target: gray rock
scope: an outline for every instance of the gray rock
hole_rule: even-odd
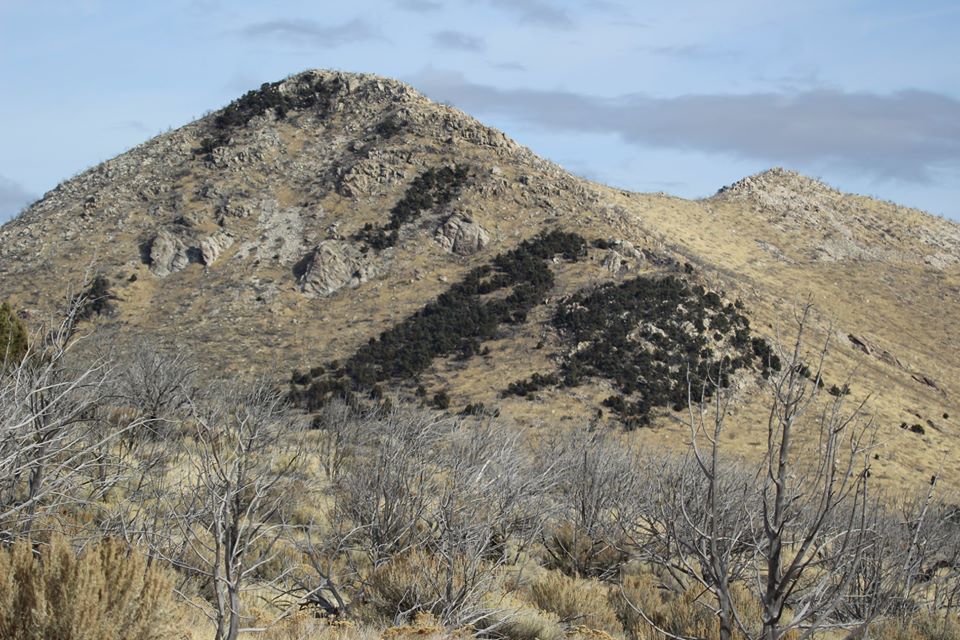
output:
[[[229,235],[223,232],[220,232],[201,241],[199,247],[200,252],[203,263],[208,266],[213,264],[224,251],[234,244],[234,239]]]
[[[602,266],[611,274],[616,275],[626,268],[625,267],[623,256],[615,250],[609,250],[608,251],[602,262]]]
[[[489,243],[489,233],[480,225],[468,217],[461,214],[453,214],[436,231],[435,240],[446,250],[459,255],[466,256],[476,253],[486,247]]]
[[[182,241],[165,230],[160,230],[151,242],[149,255],[150,265],[150,270],[159,277],[165,277],[170,274],[184,269],[189,263],[187,248]]]
[[[310,297],[327,297],[346,287],[355,288],[366,282],[378,273],[377,266],[351,243],[338,240],[327,240],[322,242],[306,257],[298,283],[301,292]]]

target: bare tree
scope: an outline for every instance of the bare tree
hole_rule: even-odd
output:
[[[171,514],[177,533],[172,545],[171,559],[182,568],[209,580],[213,593],[213,610],[208,614],[215,625],[215,637],[219,640],[235,640],[242,629],[243,613],[241,598],[253,574],[275,557],[277,543],[285,529],[283,520],[284,506],[302,456],[302,443],[297,422],[289,417],[282,397],[265,380],[192,403],[193,442],[185,450],[191,468],[180,487],[175,487]]]
[[[638,503],[639,492],[649,488],[640,486],[639,466],[641,462],[638,454],[615,436],[596,432],[576,432],[555,444],[552,456],[557,460],[556,525],[545,535],[544,546],[549,557],[547,564],[570,575],[610,579],[618,574],[622,564],[628,560],[629,554],[621,540],[622,530],[621,523],[637,521],[633,509]]]
[[[547,459],[533,460],[522,443],[522,434],[518,431],[508,432],[503,425],[490,418],[468,418],[455,421],[446,437],[437,481],[438,489],[435,500],[431,501],[427,515],[431,531],[425,545],[437,561],[435,570],[422,570],[421,580],[432,581],[439,600],[430,609],[445,623],[453,627],[476,625],[486,620],[498,606],[488,600],[498,576],[498,569],[512,559],[508,548],[523,549],[537,536],[546,518],[547,503],[540,496],[551,491],[555,461]]]
[[[729,640],[736,630],[748,627],[748,622],[739,619],[733,596],[734,584],[743,579],[756,560],[752,546],[758,523],[751,504],[756,494],[755,478],[734,459],[724,459],[721,454],[721,438],[730,395],[720,388],[709,402],[703,397],[689,403],[690,451],[684,456],[669,456],[649,461],[640,471],[648,482],[649,492],[641,496],[640,517],[623,521],[628,525],[627,538],[642,557],[664,568],[682,590],[698,587],[714,601],[703,603],[717,613],[720,639]],[[645,613],[636,609],[650,624],[656,626]]]
[[[377,419],[367,421],[369,445],[364,456],[353,459],[348,467],[343,470],[334,487],[334,522],[346,527],[355,548],[364,558],[368,566],[375,568],[410,549],[422,544],[424,530],[423,526],[430,500],[436,495],[435,474],[438,453],[437,447],[444,420],[429,412],[400,409],[391,411]]]
[[[803,640],[826,628],[847,623],[837,619],[872,540],[868,528],[876,502],[869,500],[867,453],[873,426],[862,418],[863,403],[847,411],[844,396],[821,402],[822,370],[828,343],[820,347],[812,369],[803,362],[812,308],[807,304],[796,319],[796,336],[789,350],[783,354],[784,368],[769,382],[770,396],[763,461],[756,474],[743,474],[744,463],[725,456],[722,437],[729,395],[717,391],[706,414],[704,401],[690,403],[691,450],[688,458],[672,472],[666,467],[657,472],[660,493],[638,525],[635,542],[682,578],[696,580],[715,598],[721,638],[730,638],[736,630],[747,638],[778,640],[793,631]],[[732,594],[732,585],[740,580],[751,587],[763,612],[759,629],[739,615]]]
[[[312,426],[318,433],[317,443],[312,452],[318,459],[326,477],[335,481],[340,479],[341,473],[352,458],[359,453],[375,430],[372,425],[379,418],[383,411],[381,406],[367,411],[359,407],[352,407],[343,399],[334,399],[326,404],[313,419]]]
[[[94,482],[104,463],[104,451],[123,434],[139,424],[136,419],[117,420],[108,431],[96,429],[96,410],[104,402],[106,382],[110,373],[110,365],[106,360],[80,361],[71,353],[81,337],[75,333],[75,320],[84,300],[76,299],[64,319],[50,330],[38,332],[21,362],[6,371],[0,379],[0,532],[3,536],[30,535],[39,517],[61,513],[69,506],[96,500],[111,484]]]
[[[763,613],[763,640],[778,640],[791,630],[799,630],[801,640],[829,626],[844,600],[870,540],[866,526],[869,520],[869,474],[868,455],[873,429],[872,422],[863,420],[863,403],[848,411],[843,393],[825,404],[819,402],[822,376],[828,341],[824,342],[816,358],[816,371],[804,366],[803,351],[812,308],[808,303],[797,318],[796,337],[785,359],[786,367],[771,385],[772,396],[767,424],[767,446],[759,495],[762,529],[757,548],[762,563],[757,578]],[[799,449],[803,435],[811,445],[805,453]],[[784,619],[789,606],[790,618]]]
[[[336,414],[339,445],[356,451],[346,459],[332,486],[333,507],[328,517],[306,527],[308,571],[295,585],[302,603],[314,604],[327,614],[342,614],[351,601],[362,600],[375,604],[383,613],[402,621],[419,611],[429,611],[451,627],[492,624],[488,618],[497,607],[490,599],[501,567],[510,562],[540,534],[550,502],[543,498],[552,490],[556,459],[536,460],[520,431],[509,429],[489,418],[451,418],[424,411],[399,409],[374,415],[351,411],[353,426],[343,425],[344,416]]]
[[[166,430],[165,426],[175,421],[182,409],[187,408],[197,370],[196,366],[184,351],[173,349],[166,345],[145,340],[139,340],[135,349],[120,360],[117,381],[119,400],[126,406],[137,412],[155,436],[162,436]]]

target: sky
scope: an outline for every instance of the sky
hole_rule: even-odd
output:
[[[724,185],[776,165],[819,178],[840,190],[873,196],[960,220],[960,5],[956,0],[753,0],[645,2],[638,0],[359,0],[350,2],[279,0],[0,0],[0,215],[1,223],[59,183],[154,136],[223,106],[246,91],[312,67],[374,73],[406,81],[433,99],[453,104],[578,175],[632,191],[662,191],[689,198],[706,197]]]

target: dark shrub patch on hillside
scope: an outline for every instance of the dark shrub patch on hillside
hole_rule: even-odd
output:
[[[322,85],[319,81],[313,88],[292,93],[285,93],[280,90],[281,82],[263,83],[259,89],[250,91],[232,102],[215,116],[210,134],[203,139],[196,153],[208,155],[215,149],[226,143],[232,130],[244,126],[253,118],[272,111],[277,118],[284,118],[289,111],[314,108],[326,102]]]
[[[387,380],[413,380],[430,366],[435,358],[453,355],[468,357],[479,352],[481,342],[493,338],[501,325],[523,323],[531,309],[540,303],[554,285],[554,277],[549,265],[550,259],[559,255],[569,260],[576,260],[585,252],[586,243],[579,235],[553,231],[523,242],[514,250],[497,256],[491,265],[474,268],[464,278],[419,311],[371,340],[340,366],[329,365],[320,377],[298,372],[292,379],[292,399],[311,409],[321,406],[331,397],[345,396]],[[499,291],[507,294],[489,300],[484,296]]]
[[[445,390],[441,390],[434,395],[433,400],[433,406],[438,409],[445,410],[449,408],[450,404],[450,399],[448,394]]]
[[[692,286],[678,276],[640,277],[619,284],[609,283],[590,291],[577,293],[561,303],[553,319],[554,325],[570,345],[579,347],[562,366],[565,385],[576,386],[586,376],[605,378],[614,382],[622,394],[607,399],[604,404],[622,417],[630,427],[649,424],[650,412],[656,407],[671,407],[678,411],[687,405],[689,392],[693,399],[709,398],[717,386],[728,387],[731,373],[755,365],[765,373],[780,369],[780,363],[764,339],[750,337],[749,320],[732,304],[724,304],[720,295],[701,286]]]
[[[525,397],[547,387],[554,387],[560,384],[560,379],[556,373],[542,374],[538,373],[534,373],[530,378],[510,383],[506,389],[500,394],[504,397],[515,396]]]
[[[104,275],[97,275],[82,294],[82,304],[77,313],[77,318],[83,320],[88,319],[96,315],[111,315],[116,309],[114,303],[117,298],[110,288],[109,281]]]
[[[406,126],[406,123],[394,116],[390,116],[378,123],[374,130],[375,134],[384,139],[388,139],[396,135],[404,130]]]
[[[828,393],[835,397],[847,396],[850,392],[849,386],[845,384],[841,386],[834,385],[830,386]]]
[[[454,167],[429,168],[414,180],[401,198],[390,211],[390,221],[385,225],[379,226],[368,223],[353,238],[366,243],[370,247],[379,251],[397,244],[399,230],[403,224],[413,222],[425,212],[444,206],[456,197],[469,176],[468,166],[459,165]]]

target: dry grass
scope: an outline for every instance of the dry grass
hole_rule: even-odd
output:
[[[611,601],[629,638],[636,640],[658,640],[663,637],[658,628],[675,635],[701,638],[705,640],[719,640],[719,622],[714,612],[716,605],[712,595],[704,592],[701,588],[682,589],[650,568],[625,574],[620,588],[611,593]],[[735,586],[733,593],[735,606],[742,621],[752,629],[759,629],[762,611],[756,599],[743,587]],[[744,640],[744,635],[738,631],[734,631],[734,640]],[[786,635],[787,640],[798,637],[796,632]]]
[[[458,139],[441,149],[427,132],[409,132],[386,145],[386,151],[416,158],[386,168],[405,176],[352,199],[340,195],[332,185],[284,181],[255,163],[239,173],[214,171],[202,164],[184,164],[181,177],[157,179],[185,197],[185,210],[208,225],[213,205],[193,195],[201,185],[215,184],[225,193],[249,193],[250,216],[225,223],[238,242],[210,268],[195,264],[161,281],[139,259],[138,241],[171,221],[133,209],[122,228],[102,227],[93,236],[112,239],[97,249],[100,268],[114,280],[121,322],[105,321],[119,345],[136,339],[135,333],[177,335],[178,345],[204,354],[203,365],[214,371],[246,372],[274,366],[279,380],[295,367],[302,369],[352,353],[361,344],[423,306],[464,273],[548,226],[560,226],[588,237],[628,239],[641,249],[687,258],[701,266],[703,277],[746,303],[755,329],[772,337],[792,305],[809,294],[841,338],[831,356],[830,384],[856,369],[855,400],[875,392],[871,407],[881,425],[881,443],[871,472],[881,482],[914,490],[956,449],[956,419],[940,420],[942,414],[960,415],[954,384],[960,373],[954,353],[943,348],[960,329],[960,309],[950,291],[958,289],[958,267],[936,272],[915,261],[862,260],[818,261],[809,255],[832,230],[791,226],[746,202],[713,200],[697,202],[646,194],[631,194],[574,179],[530,159]],[[491,246],[469,259],[447,254],[434,243],[430,226],[398,247],[383,275],[355,290],[316,302],[297,293],[290,266],[265,255],[259,261],[238,257],[238,246],[259,236],[259,200],[275,198],[281,207],[308,207],[303,253],[334,223],[345,237],[368,221],[379,221],[421,168],[455,160],[498,171],[464,192],[455,207],[471,215],[491,232]],[[422,378],[431,395],[442,387],[450,390],[454,410],[475,402],[502,406],[504,415],[524,422],[577,425],[591,418],[610,390],[599,380],[575,389],[545,390],[538,401],[498,398],[498,391],[510,382],[552,368],[563,350],[545,326],[556,298],[581,287],[612,278],[631,277],[654,267],[639,263],[615,277],[602,268],[603,251],[596,251],[576,265],[556,265],[557,285],[551,302],[531,314],[531,325],[510,328],[489,345],[492,354],[465,362],[439,361]],[[946,223],[872,200],[847,197],[841,213],[861,244],[892,247],[906,255],[923,255],[934,250],[913,238],[921,231],[935,233]],[[0,282],[19,305],[44,313],[91,260],[85,251],[64,250],[62,239],[50,236],[40,278],[2,277]],[[281,163],[304,155],[334,158],[345,152],[349,135],[339,139],[340,115],[320,127],[307,116],[273,124],[282,142]],[[731,418],[731,441],[738,453],[756,453],[762,404],[746,399]],[[848,333],[863,335],[895,354],[910,370],[932,376],[947,392],[943,395],[915,381],[908,372],[861,353],[841,339]],[[652,447],[680,445],[687,434],[666,412],[655,428],[634,435]],[[899,429],[900,421],[925,423],[926,418],[938,423],[922,437]],[[782,248],[787,260],[779,260],[758,246],[758,240]],[[945,468],[945,480],[960,481],[960,470]],[[102,193],[104,204],[123,195]],[[202,296],[184,296],[183,291],[202,291]],[[344,167],[357,160],[347,153]]]
[[[905,620],[890,619],[881,623],[870,630],[870,637],[885,640],[960,640],[960,621],[954,618],[924,614]]]
[[[464,640],[472,636],[471,630],[449,630],[442,627],[431,616],[422,614],[417,616],[410,624],[400,626],[382,627],[360,624],[348,621],[332,621],[305,614],[301,614],[292,617],[259,635],[264,640],[379,640],[383,639],[396,640]]]
[[[529,584],[528,591],[530,599],[539,609],[556,614],[561,623],[570,627],[582,627],[614,634],[622,634],[623,630],[616,612],[610,603],[610,586],[595,580],[587,580],[570,577],[554,571],[544,573]]]

